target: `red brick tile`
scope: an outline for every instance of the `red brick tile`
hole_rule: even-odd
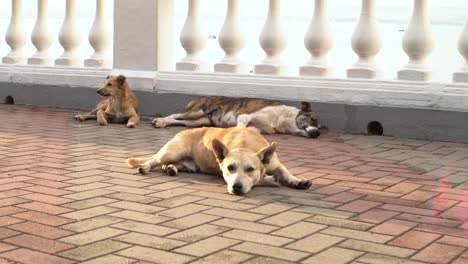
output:
[[[434,211],[432,210],[417,208],[405,206],[388,204],[385,204],[380,207],[381,209],[393,211],[408,213],[413,214],[428,216],[432,216],[434,213]]]
[[[0,227],[2,227],[14,224],[25,221],[17,218],[16,218],[8,216],[2,216],[4,217],[0,217]]]
[[[43,194],[37,193],[31,193],[33,194],[29,194],[21,196],[21,198],[23,198],[40,202],[47,203],[47,204],[60,205],[66,203],[73,202],[74,200],[64,198],[60,197]]]
[[[343,192],[350,189],[351,188],[346,187],[334,186],[327,186],[319,188],[313,190],[313,193],[321,194],[326,195],[331,195]],[[315,185],[315,180],[314,183]]]
[[[20,248],[22,249],[18,249],[0,254],[1,258],[9,259],[14,261],[26,264],[32,264],[45,263],[49,264],[58,263],[63,264],[76,263],[73,261],[69,260],[59,257],[39,252]]]
[[[68,244],[36,236],[30,235],[22,235],[13,237],[3,240],[6,242],[14,245],[48,253],[55,253],[69,249],[73,248],[76,246]]]
[[[353,212],[357,213],[361,213],[366,211],[377,206],[381,205],[381,203],[374,202],[361,200],[357,200],[336,208],[338,210]]]
[[[437,243],[434,243],[429,246],[414,256],[413,255],[412,259],[420,261],[425,261],[431,263],[449,263],[464,251],[464,248],[460,247],[446,245]]]
[[[58,181],[42,179],[32,179],[34,180],[29,180],[28,183],[30,183],[34,184],[58,189],[72,186],[71,184],[65,183]]]
[[[432,198],[437,195],[436,193],[432,192],[417,190],[414,191],[408,194],[401,197],[402,199],[419,201],[424,202]]]
[[[364,189],[369,190],[378,191],[382,190],[387,187],[387,186],[372,184],[363,183],[351,182],[339,182],[334,185],[339,186],[341,186],[355,188]]]
[[[62,181],[71,180],[74,178],[70,177],[62,176],[54,174],[48,173],[35,173],[31,175],[30,176],[35,178],[47,180],[52,181]]]
[[[18,235],[20,234],[19,232],[9,229],[0,227],[0,240],[6,238]]]
[[[424,231],[426,232],[442,234],[458,237],[466,237],[468,234],[464,229],[458,228],[453,228],[435,225],[429,224],[419,224],[415,229],[420,231]]]
[[[347,203],[351,201],[353,201],[360,198],[364,196],[365,195],[349,192],[342,192],[331,196],[329,196],[321,200],[341,203]],[[328,187],[323,187],[326,188]]]
[[[411,192],[421,187],[421,185],[405,182],[401,182],[403,183],[399,183],[384,190],[387,192],[393,192],[397,193],[406,194]]]
[[[21,223],[10,226],[8,227],[11,229],[22,232],[47,238],[51,239],[55,239],[71,235],[73,234],[73,232],[67,231],[60,229],[40,224],[31,222],[24,222],[26,223]]]
[[[59,226],[70,223],[76,221],[73,219],[71,219],[63,217],[32,211],[29,211],[25,212],[13,215],[13,216],[17,218],[39,223],[51,226]]]
[[[11,206],[6,206],[8,207],[4,207],[0,208],[0,216],[5,216],[14,214],[26,211],[26,210],[19,208]]]
[[[23,190],[18,190],[14,189],[16,190],[12,190],[0,192],[0,199],[8,198],[28,194],[31,192]]]
[[[394,219],[391,219],[369,230],[371,232],[395,236],[397,236],[409,230],[415,226],[417,225],[417,223],[406,221]]]
[[[54,188],[52,188],[44,186],[34,186],[32,187],[24,188],[24,190],[28,190],[28,191],[41,193],[50,195],[59,196],[60,196],[72,193],[72,192]]]
[[[468,238],[462,238],[449,236],[445,236],[443,237],[437,241],[439,243],[452,245],[466,247],[464,248],[468,248]],[[467,254],[468,252],[468,251],[466,252]],[[468,255],[467,256],[468,258]]]
[[[8,198],[0,200],[0,207],[11,206],[9,205],[14,205],[26,202],[30,202],[27,200],[22,198],[16,197],[11,197],[13,198]]]
[[[58,206],[48,204],[39,202],[33,202],[29,203],[24,203],[17,206],[23,208],[27,209],[46,213],[55,215],[62,214],[73,211],[74,210]]]
[[[3,252],[11,250],[17,248],[14,246],[3,243],[0,242],[0,253]],[[0,262],[1,264],[1,259]]]
[[[2,179],[0,179],[0,185],[2,185],[7,183],[18,182],[25,181],[33,178],[25,176],[18,176],[16,177],[10,177]]]
[[[401,182],[405,180],[406,180],[406,178],[391,176],[386,176],[377,179],[369,183],[380,185],[393,185]]]
[[[440,237],[440,235],[436,234],[417,231],[409,231],[390,242],[387,244],[391,245],[396,246],[413,249],[421,249],[434,241]]]
[[[0,185],[0,192],[3,191],[9,190],[18,189],[26,187],[32,186],[32,184],[21,182],[14,182],[12,183],[11,183]]]
[[[384,211],[386,210],[376,209],[372,209],[355,217],[351,219],[354,220],[377,224],[394,217],[399,214],[398,212]]]

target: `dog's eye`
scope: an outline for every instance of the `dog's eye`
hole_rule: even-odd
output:
[[[246,170],[249,174],[250,173],[254,171],[254,168],[253,167],[250,167],[246,168]]]
[[[107,86],[112,86],[112,84],[110,83],[108,83]]]
[[[226,168],[230,171],[228,172],[232,172],[235,171],[236,167],[234,165],[230,165]]]

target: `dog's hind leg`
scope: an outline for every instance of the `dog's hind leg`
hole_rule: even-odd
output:
[[[177,120],[196,120],[204,117],[206,114],[204,111],[200,110],[193,112],[186,112],[173,114],[165,117],[153,119],[152,124],[154,127],[158,127],[161,128],[167,126],[174,125],[171,123]]]
[[[155,124],[154,122],[154,127],[160,127],[160,128],[168,126],[179,126],[194,127],[211,126],[211,120],[207,117],[203,117],[196,120],[186,120],[166,119],[167,118],[158,119]]]
[[[150,170],[162,165],[163,164],[176,164],[183,160],[187,157],[187,149],[186,145],[184,141],[176,137],[169,141],[162,149],[158,151],[158,153],[149,159],[138,165],[138,172],[144,175],[148,173]],[[129,163],[127,160],[127,164]]]
[[[312,182],[308,180],[303,180],[299,179],[294,176],[281,164],[279,164],[279,166],[274,170],[272,174],[274,175],[279,183],[286,186],[297,189],[308,189],[312,186]]]
[[[163,171],[165,171],[168,175],[172,176],[176,176],[179,172],[196,172],[197,170],[196,164],[193,161],[189,160],[184,160],[174,164],[163,164],[162,167]]]
[[[86,120],[92,119],[96,120],[97,118],[97,113],[98,109],[95,109],[87,113],[78,115],[77,115],[73,118],[78,121],[82,122]]]

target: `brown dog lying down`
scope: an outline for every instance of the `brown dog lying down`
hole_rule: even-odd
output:
[[[152,169],[160,167],[170,175],[176,175],[178,171],[193,172],[199,172],[223,176],[227,184],[228,193],[240,195],[249,192],[254,185],[276,186],[280,184],[297,189],[308,189],[313,184],[307,180],[301,180],[292,175],[279,160],[275,152],[276,143],[269,144],[263,136],[255,131],[248,128],[223,128],[203,127],[180,132],[152,157],[148,158],[130,158],[126,161],[128,166],[132,168],[138,168],[138,172],[145,175]]]
[[[127,123],[127,128],[133,128],[138,124],[140,120],[137,113],[138,105],[137,99],[131,90],[125,76],[120,75],[118,76],[108,76],[103,87],[96,92],[100,95],[108,98],[101,100],[91,112],[84,114],[75,116],[75,120],[84,121],[88,119],[96,119],[100,125],[106,125],[110,122],[115,123]]]
[[[236,126],[243,127],[253,126],[262,133],[278,133],[299,135],[311,138],[317,138],[320,134],[320,125],[316,114],[312,111],[309,103],[303,102],[301,110],[295,107],[285,105],[277,101],[260,99],[240,98],[232,98],[217,96],[203,96],[191,101],[182,112],[161,118],[157,118],[153,120],[153,126],[160,128],[173,125],[178,125],[192,127],[212,126],[219,127],[232,127]]]

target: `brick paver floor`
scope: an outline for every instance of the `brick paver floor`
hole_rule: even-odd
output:
[[[124,158],[153,154],[181,128],[153,129],[147,121],[132,130],[120,125],[98,127],[94,121],[77,123],[71,118],[77,111],[20,106],[0,105],[0,263],[189,263],[449,263],[468,263],[468,190],[468,145],[453,143],[329,133],[317,140],[281,135],[267,136],[271,140],[277,141],[279,157],[296,176],[313,180],[313,189],[306,191],[278,188],[256,188],[245,197],[228,195],[223,180],[214,176],[195,174],[181,174],[174,178],[155,171],[144,177],[124,165]]]

